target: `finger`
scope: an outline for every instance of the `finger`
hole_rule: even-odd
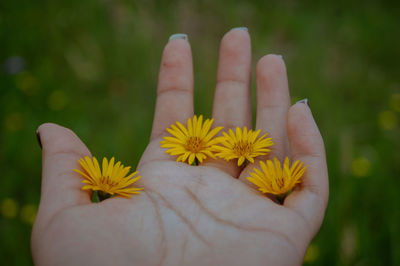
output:
[[[177,121],[184,123],[189,117],[193,116],[193,76],[192,55],[190,46],[186,35],[180,33],[172,35],[163,52],[159,74],[157,93],[157,97],[151,139],[157,138],[166,133],[165,129]]]
[[[290,97],[285,64],[281,57],[277,55],[267,55],[260,59],[256,67],[257,100],[257,111],[256,128],[269,133],[269,137],[272,137],[274,143],[271,154],[269,157],[276,156],[281,160],[288,150],[286,124],[287,114],[290,104]]]
[[[247,30],[238,29],[234,29],[225,34],[221,42],[219,62],[213,108],[213,115],[216,125],[228,128],[239,126],[244,126],[251,127],[251,93],[250,89],[251,69],[251,48],[250,37]]]
[[[257,102],[257,107],[256,130],[260,129],[264,133],[268,133],[267,137],[271,137],[274,144],[271,148],[272,151],[268,155],[260,156],[256,159],[254,164],[249,164],[242,172],[239,179],[250,186],[255,187],[246,179],[249,175],[249,172],[259,165],[259,161],[269,159],[275,156],[282,160],[288,152],[288,145],[286,125],[287,114],[290,104],[290,97],[285,64],[281,57],[277,55],[266,55],[259,60],[256,67]]]
[[[238,126],[251,128],[251,92],[250,88],[251,78],[251,46],[249,33],[246,28],[236,28],[226,33],[221,42],[217,77],[217,81],[214,98],[213,111],[213,116],[215,119],[215,126],[223,126],[224,130]],[[222,160],[218,160],[209,163],[226,171],[231,172],[235,167],[235,174],[238,170],[235,162],[226,162]]]
[[[77,136],[70,130],[55,124],[47,123],[40,126],[37,131],[42,145],[42,178],[41,199],[39,212],[45,216],[50,216],[59,210],[66,207],[89,203],[91,202],[89,192],[81,190],[82,184],[82,178],[73,170],[80,168],[78,160],[85,156],[90,156],[90,152]]]
[[[309,225],[313,235],[318,231],[323,220],[329,194],[329,184],[324,145],[323,140],[309,108],[306,102],[299,102],[290,108],[288,116],[288,133],[292,158],[293,162],[299,160],[308,166],[300,186],[293,191],[285,200],[284,205],[289,208],[295,211],[302,216]]]

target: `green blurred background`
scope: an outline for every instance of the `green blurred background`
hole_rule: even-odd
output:
[[[287,66],[293,101],[307,97],[326,143],[330,176],[331,194],[325,221],[320,232],[311,245],[305,259],[305,265],[400,265],[400,156],[398,152],[400,145],[400,65],[400,7],[399,2],[375,1],[271,1],[165,1],[92,0],[80,1],[22,0],[18,1],[4,0],[0,2],[0,170],[0,256],[2,265],[28,265],[32,263],[30,252],[30,232],[40,197],[41,152],[35,138],[35,129],[43,122],[51,121],[68,127],[76,132],[96,156],[113,156],[135,167],[148,141],[151,128],[158,70],[162,50],[170,34],[181,32],[188,33],[193,50],[195,77],[195,107],[198,114],[211,115],[212,99],[216,76],[219,43],[224,33],[233,27],[247,26],[252,37],[253,65],[263,55],[269,53],[282,54]]]

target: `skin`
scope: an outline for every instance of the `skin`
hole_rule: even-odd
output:
[[[79,168],[78,159],[91,154],[81,140],[70,130],[54,124],[42,124],[38,130],[43,148],[43,166],[41,199],[38,213],[32,234],[32,251],[34,262],[40,265],[300,265],[309,244],[321,226],[328,199],[328,176],[323,141],[307,103],[298,103],[291,106],[284,61],[278,55],[266,55],[259,60],[256,67],[257,105],[257,115],[256,128],[268,133],[274,140],[273,152],[262,159],[289,156],[294,160],[301,160],[308,166],[302,184],[297,186],[281,206],[270,196],[263,195],[246,180],[250,170],[258,165],[258,161],[239,169],[234,163],[221,160],[207,160],[200,166],[192,166],[174,161],[160,146],[160,140],[168,133],[164,130],[176,121],[184,122],[193,115],[193,78],[192,57],[189,42],[183,39],[176,39],[168,42],[163,53],[159,76],[155,114],[150,143],[143,154],[137,169],[143,177],[135,186],[145,188],[144,192],[131,198],[114,197],[97,204],[90,203],[90,192],[81,190],[82,178],[72,169]],[[251,72],[251,53],[250,36],[246,30],[231,30],[222,38],[213,109],[214,125],[227,128],[252,125],[250,88]]]

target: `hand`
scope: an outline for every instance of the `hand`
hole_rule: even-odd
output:
[[[91,153],[71,130],[52,124],[44,124],[38,129],[43,147],[43,168],[42,195],[39,210],[32,234],[32,254],[37,265],[288,265],[301,264],[309,243],[318,231],[323,220],[328,198],[328,178],[323,141],[307,104],[298,103],[290,107],[290,99],[284,61],[277,55],[267,55],[260,59],[256,68],[257,100],[257,115],[256,128],[269,133],[275,143],[273,151],[267,158],[290,156],[294,160],[301,160],[308,166],[303,182],[280,205],[259,192],[246,181],[249,171],[258,166],[258,162],[243,169],[237,167],[235,163],[221,160],[208,160],[198,167],[177,162],[160,147],[160,142],[166,133],[165,129],[177,121],[184,123],[193,115],[193,76],[191,51],[189,42],[183,39],[173,39],[165,46],[160,69],[154,122],[150,142],[141,159],[137,169],[142,177],[138,185],[145,188],[144,192],[131,198],[114,197],[97,204],[91,203],[89,192],[80,190],[82,178],[72,170],[79,167],[78,159]],[[227,129],[236,126],[252,126],[250,90],[251,54],[250,37],[246,30],[235,29],[227,33],[222,39],[213,110],[214,126],[223,126]]]

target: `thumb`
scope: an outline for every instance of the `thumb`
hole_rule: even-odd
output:
[[[83,204],[90,203],[90,193],[81,190],[82,184],[82,178],[73,170],[80,168],[78,160],[85,156],[91,156],[90,152],[80,139],[70,130],[55,124],[47,123],[41,125],[37,131],[38,138],[42,146],[42,178],[41,197],[38,216],[42,216],[42,218],[49,217],[61,209],[72,206]]]

